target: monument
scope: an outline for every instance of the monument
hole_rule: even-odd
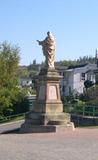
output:
[[[70,122],[70,116],[68,113],[64,113],[63,110],[63,105],[61,100],[60,91],[59,82],[62,77],[60,76],[56,70],[54,65],[55,49],[55,42],[54,38],[50,32],[47,32],[47,37],[42,41],[37,40],[38,44],[42,46],[43,55],[45,56],[45,64],[43,68],[41,68],[40,72],[37,78],[37,92],[35,104],[33,110],[26,114],[25,121],[22,125],[20,131],[23,132],[27,133],[48,132],[56,132],[62,130],[64,130],[70,128],[72,129],[74,125],[72,124],[74,123]]]

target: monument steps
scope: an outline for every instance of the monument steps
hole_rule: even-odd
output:
[[[22,129],[21,127],[20,133],[44,133],[53,132],[57,133],[61,132],[65,132],[69,130],[74,130],[75,128],[74,129],[74,125],[71,121],[70,123],[68,123],[65,125],[33,125],[33,126],[29,124],[25,125],[27,124],[23,124]]]
[[[70,122],[70,115],[67,113],[55,113],[57,114],[51,113],[42,113],[32,112],[26,115],[26,122],[31,124],[34,125],[32,124],[41,125],[45,124],[46,126],[46,124],[49,125],[56,125],[65,124],[69,122]]]

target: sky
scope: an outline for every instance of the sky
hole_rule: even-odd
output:
[[[0,44],[5,40],[12,44],[18,45],[20,48],[20,58],[21,56],[20,65],[28,65],[32,63],[35,58],[38,64],[45,60],[44,59],[41,46],[39,46],[36,40],[44,40],[47,35],[47,31],[51,31],[54,37],[56,42],[55,61],[66,60],[73,60],[87,55],[94,57],[95,55],[95,51],[98,47],[98,0],[0,0]]]

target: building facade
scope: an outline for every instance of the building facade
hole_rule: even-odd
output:
[[[79,94],[83,93],[83,92],[85,88],[84,83],[87,80],[92,81],[90,82],[95,83],[95,75],[94,71],[97,67],[97,65],[95,64],[86,64],[84,65],[73,67],[67,68],[69,69],[62,70],[62,73],[60,70],[60,73],[63,77],[60,82],[61,90],[61,95],[65,95],[66,96],[73,92],[75,95],[76,93]]]

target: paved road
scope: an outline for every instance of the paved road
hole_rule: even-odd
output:
[[[0,124],[0,133],[5,133],[3,132],[9,131],[20,128],[20,127],[24,120],[20,120],[22,121],[13,122],[4,124]]]
[[[32,134],[1,134],[0,137],[0,160],[98,160],[98,129],[77,129],[74,131],[66,131],[65,133],[61,133],[55,134],[56,133]]]

